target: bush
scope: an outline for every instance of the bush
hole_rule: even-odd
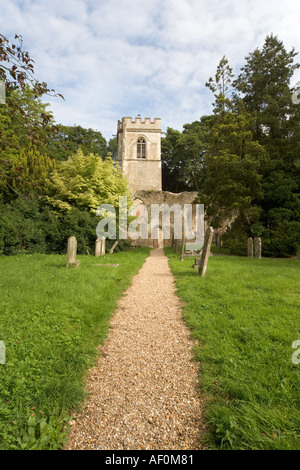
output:
[[[263,256],[274,257],[282,257],[293,256],[297,254],[298,250],[298,245],[300,242],[300,223],[295,221],[287,222],[289,221],[284,221],[278,225],[277,229],[264,234],[262,238],[262,248]]]
[[[229,239],[223,243],[223,248],[228,248],[231,255],[242,256],[247,256],[247,239],[238,240],[236,239]]]
[[[70,236],[75,236],[77,240],[77,246],[78,254],[94,254],[96,237],[96,228],[99,218],[94,214],[88,211],[75,208],[63,214],[58,215],[48,206],[43,203],[40,199],[20,197],[11,203],[0,205],[0,254],[9,255],[20,253],[42,253],[49,254],[53,253],[62,254],[66,253],[67,247],[67,241]],[[115,251],[121,251],[128,250],[131,246],[130,240],[120,240]],[[107,240],[106,246],[108,251],[111,248],[115,240]]]

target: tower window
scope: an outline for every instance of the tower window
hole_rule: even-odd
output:
[[[140,137],[137,142],[137,158],[141,158],[145,159],[146,157],[146,142],[144,138]]]

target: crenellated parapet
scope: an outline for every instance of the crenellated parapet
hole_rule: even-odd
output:
[[[133,117],[123,117],[122,120],[118,120],[118,133],[121,133],[126,127],[126,129],[134,132],[135,131],[145,130],[159,132],[161,133],[161,119],[159,118],[154,118],[153,122],[150,117],[146,117],[143,121],[140,116],[133,119],[131,118]]]

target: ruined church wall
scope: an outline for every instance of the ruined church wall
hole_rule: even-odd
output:
[[[166,204],[170,207],[175,204],[180,205],[182,209],[182,213],[185,204],[190,204],[194,203],[198,195],[198,192],[191,192],[173,193],[165,191],[147,191],[143,190],[139,191],[135,191],[133,194],[133,201],[139,200],[146,208],[148,212],[148,240],[140,239],[133,241],[133,245],[138,246],[144,246],[157,247],[157,241],[151,239],[150,227],[151,225],[151,205],[156,204],[160,205]],[[170,237],[163,240],[163,246],[171,246],[174,233],[174,217],[171,212],[170,223]],[[162,231],[163,228],[161,224],[160,223],[159,227]],[[162,221],[160,218],[160,222]]]

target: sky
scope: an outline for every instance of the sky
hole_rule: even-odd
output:
[[[118,120],[126,116],[134,118],[138,115],[142,117],[161,118],[163,131],[170,127],[181,131],[184,124],[192,122],[212,112],[213,94],[205,85],[209,78],[214,76],[221,57],[226,56],[236,76],[246,62],[245,58],[257,48],[261,49],[267,35],[272,33],[280,39],[288,52],[293,48],[300,53],[300,37],[299,33],[300,5],[298,0],[161,0],[0,0],[0,32],[14,43],[14,34],[22,35],[24,48],[35,62],[35,76],[63,95],[65,99],[44,96],[43,101],[50,103],[48,110],[52,111],[56,122],[66,125],[78,125],[100,131],[108,142],[116,133]],[[300,71],[296,71],[291,86],[300,81]]]

